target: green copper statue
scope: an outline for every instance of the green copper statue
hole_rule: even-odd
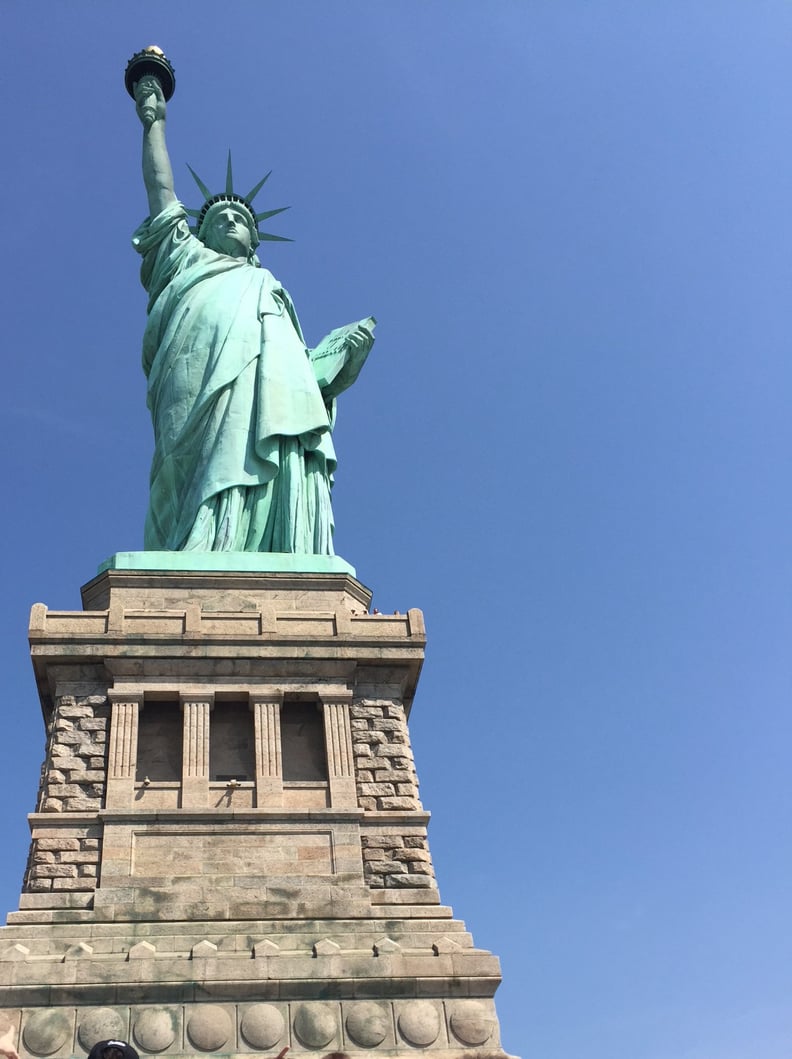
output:
[[[261,237],[258,221],[281,210],[257,215],[250,202],[262,184],[246,197],[233,192],[230,159],[225,192],[214,196],[198,181],[207,198],[192,235],[185,209],[176,197],[165,137],[166,99],[158,77],[145,74],[130,87],[143,128],[143,172],[150,214],[134,235],[133,244],[142,256],[141,279],[150,299],[142,353],[155,441],[145,533],[145,550],[249,551],[333,554],[333,520],[330,494],[336,460],[332,440],[336,396],[354,382],[373,344],[372,318],[333,331],[315,350],[307,349],[290,296],[268,270],[261,267],[254,251]]]

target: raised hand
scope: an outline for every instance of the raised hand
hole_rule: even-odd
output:
[[[137,113],[146,131],[158,120],[164,120],[166,116],[166,104],[162,88],[158,79],[152,75],[147,75],[133,85]]]

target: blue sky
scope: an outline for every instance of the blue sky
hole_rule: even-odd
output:
[[[221,185],[228,146],[242,185],[273,169],[260,209],[293,204],[271,227],[297,241],[265,248],[263,260],[291,291],[310,343],[337,325],[374,313],[379,338],[362,377],[339,404],[336,550],[355,565],[381,611],[422,607],[431,640],[411,727],[442,898],[504,965],[498,1003],[505,1048],[525,1059],[787,1059],[791,1043],[789,877],[792,512],[789,484],[792,378],[792,3],[779,0],[563,0],[271,2],[5,3],[0,123],[6,143],[0,181],[5,208],[3,445],[6,488],[3,625],[6,732],[0,749],[5,801],[0,906],[16,908],[44,738],[25,641],[29,604],[76,610],[80,588],[110,553],[141,548],[152,440],[139,353],[146,308],[129,235],[145,214],[137,120],[121,79],[128,55],[152,41],[167,49],[178,75],[167,128],[179,192],[196,205],[188,161],[208,183]]]

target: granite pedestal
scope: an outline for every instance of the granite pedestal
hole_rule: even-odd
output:
[[[31,652],[48,738],[38,803],[30,817],[32,843],[20,905],[0,931],[0,1007],[18,1028],[21,1057],[83,1056],[98,1039],[130,1039],[141,1052],[176,1056],[321,1053],[402,1058],[422,1049],[441,1059],[503,1055],[493,997],[501,977],[497,958],[475,946],[465,927],[440,900],[427,841],[428,815],[421,806],[407,723],[424,655],[425,631],[420,610],[387,616],[369,612],[371,593],[347,571],[137,569],[112,562],[82,590],[84,610],[66,613],[35,604],[30,623]]]

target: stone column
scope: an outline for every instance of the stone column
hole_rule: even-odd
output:
[[[111,715],[109,739],[107,780],[105,804],[109,808],[130,807],[133,801],[137,759],[139,710],[143,708],[143,694],[133,694],[110,691],[107,694],[111,702]]]
[[[183,715],[183,754],[181,804],[181,808],[207,808],[209,801],[209,734],[210,714],[213,704],[214,694],[203,692],[196,695],[181,693],[180,698]]]
[[[322,705],[328,769],[330,804],[331,808],[357,808],[357,803],[349,708],[352,696],[345,694],[337,695],[322,695]]]
[[[254,713],[256,788],[256,799],[255,803],[257,807],[283,807],[283,786],[280,719],[283,696],[282,691],[274,691],[264,696],[259,693],[251,694],[251,707]]]

